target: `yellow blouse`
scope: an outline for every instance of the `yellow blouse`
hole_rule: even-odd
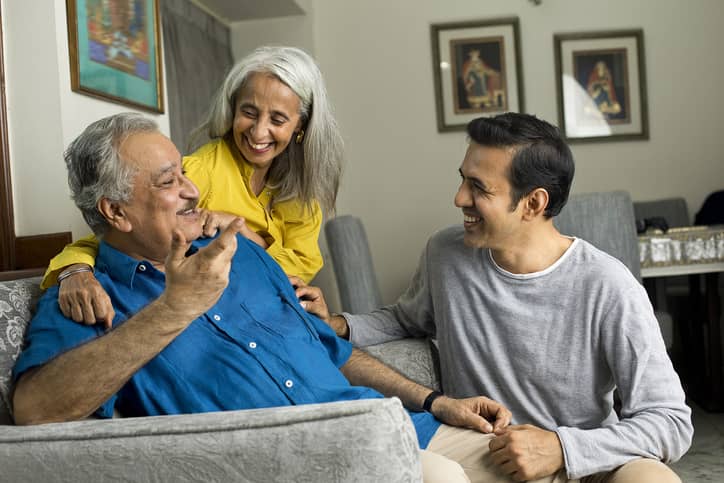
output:
[[[214,211],[223,211],[244,217],[248,226],[262,236],[268,243],[267,253],[278,262],[285,273],[297,276],[308,282],[313,278],[323,265],[318,239],[322,221],[322,214],[319,205],[315,202],[310,213],[297,201],[291,200],[276,204],[271,210],[267,209],[274,194],[274,190],[264,189],[257,198],[251,189],[250,180],[254,168],[240,156],[236,156],[224,139],[208,142],[191,155],[184,157],[183,162],[187,177],[198,187],[200,193],[199,206]],[[94,236],[87,236],[65,247],[63,251],[51,260],[41,287],[46,288],[56,283],[57,276],[64,267],[76,263],[94,265],[98,242]]]

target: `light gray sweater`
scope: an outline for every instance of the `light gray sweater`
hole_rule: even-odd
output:
[[[408,336],[430,336],[438,339],[443,391],[453,397],[485,395],[504,404],[512,411],[514,424],[530,423],[557,432],[563,447],[565,464],[570,479],[616,468],[635,457],[647,457],[669,462],[677,461],[689,448],[693,433],[690,408],[686,406],[683,388],[667,354],[656,318],[644,288],[621,262],[578,238],[562,257],[545,271],[522,275],[510,274],[495,263],[489,251],[464,246],[462,225],[439,231],[429,241],[408,289],[395,304],[365,315],[345,314],[351,330],[351,342],[363,346]],[[613,409],[613,391],[618,388],[622,404],[620,421]]]

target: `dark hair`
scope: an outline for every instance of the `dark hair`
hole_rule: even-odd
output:
[[[499,148],[513,148],[514,152],[508,175],[512,190],[511,195],[513,208],[517,205],[521,198],[537,188],[543,188],[548,192],[549,202],[544,214],[547,218],[556,217],[567,201],[575,170],[573,157],[569,147],[562,138],[558,129],[554,126],[532,115],[515,113],[506,113],[491,117],[483,117],[472,120],[466,128],[470,140],[480,145]]]

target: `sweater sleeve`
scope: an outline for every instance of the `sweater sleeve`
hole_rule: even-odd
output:
[[[427,246],[421,257],[417,268],[407,289],[393,305],[386,306],[367,314],[355,314],[343,313],[350,330],[350,341],[356,346],[362,347],[408,337],[422,337],[426,336],[435,337],[434,311],[429,282],[428,269],[429,265],[430,241]]]
[[[71,244],[67,245],[63,250],[50,261],[40,287],[44,290],[56,284],[59,273],[67,266],[78,263],[85,263],[92,267],[95,266],[95,260],[98,250],[99,243],[97,239],[94,235],[90,235],[80,239]]]
[[[677,461],[689,448],[693,434],[690,409],[685,403],[685,395],[678,377],[667,354],[656,318],[643,288],[637,283],[635,287],[619,292],[618,297],[609,304],[600,329],[605,360],[611,369],[622,403],[619,421],[596,428],[560,427],[556,430],[562,444],[568,477],[574,479],[599,472],[611,470],[635,458],[653,458],[668,463]]]

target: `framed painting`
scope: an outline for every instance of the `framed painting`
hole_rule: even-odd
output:
[[[467,123],[477,117],[512,111],[522,112],[524,108],[522,71],[520,49],[519,23],[517,17],[437,24],[431,24],[431,40],[438,132],[464,130]]]
[[[559,124],[566,139],[571,142],[586,142],[648,139],[648,123],[643,30],[630,30],[555,34],[554,45],[558,102]]]
[[[162,85],[162,72],[159,39],[159,23],[158,0],[66,0],[71,80],[71,86],[73,91],[120,104],[159,113],[164,113]]]

